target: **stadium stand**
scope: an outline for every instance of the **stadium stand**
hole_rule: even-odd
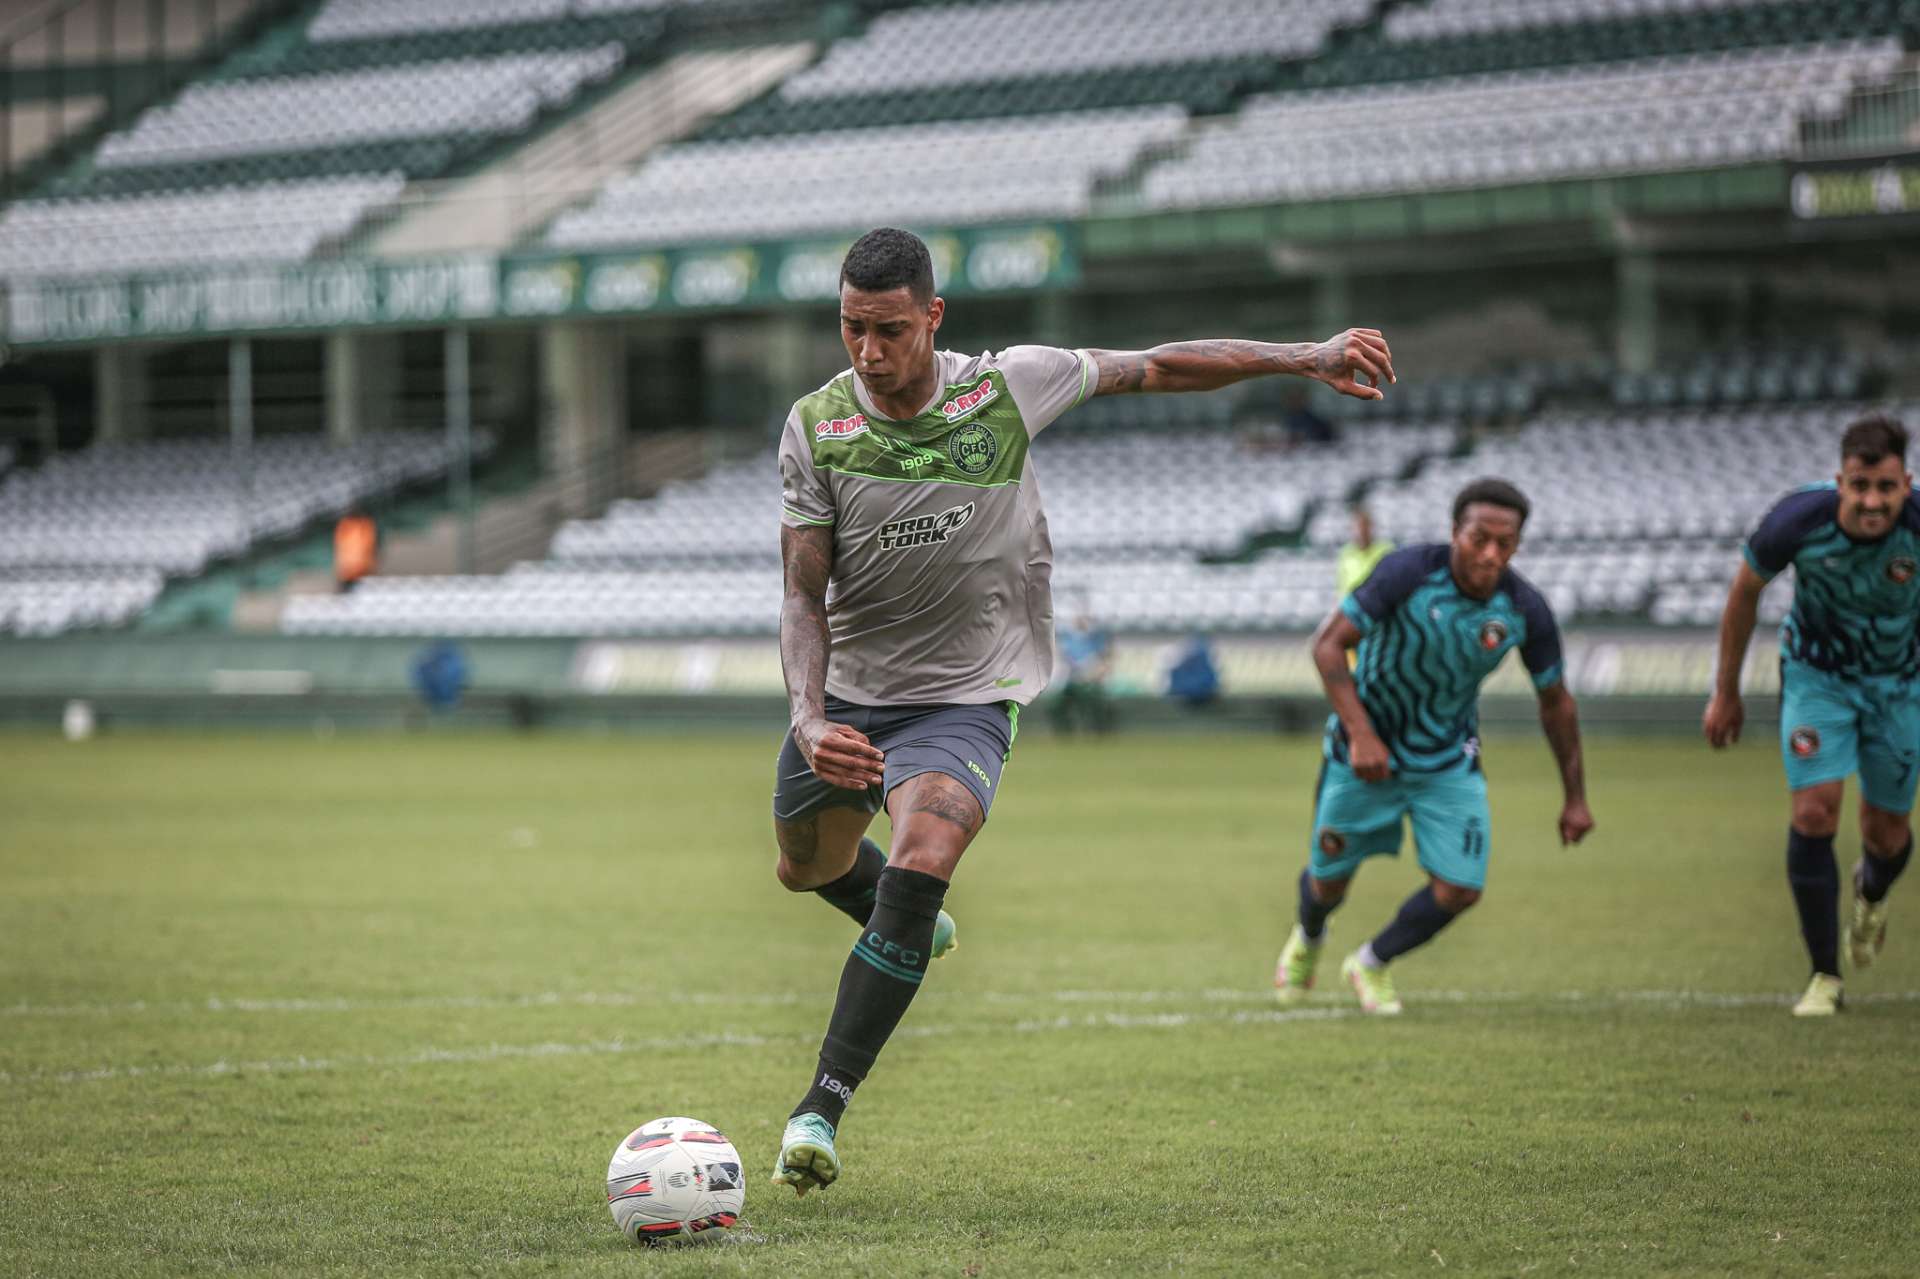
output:
[[[1148,208],[1199,207],[1485,185],[1552,178],[1701,168],[1785,157],[1793,150],[1804,118],[1841,112],[1854,88],[1890,78],[1904,56],[1898,40],[1884,39],[1633,62],[1550,72],[1527,72],[1264,96],[1251,100],[1229,124],[1201,132],[1184,154],[1148,171],[1141,194]],[[1363,133],[1366,147],[1329,149],[1325,139]]]
[[[613,178],[589,205],[558,216],[545,238],[555,248],[768,236],[843,230],[858,223],[921,222],[959,223],[1028,217],[1073,217],[1087,213],[1094,178],[1126,168],[1142,147],[1179,136],[1186,114],[1175,105],[982,121],[842,131],[741,141],[688,143],[665,148],[631,174]],[[843,184],[825,176],[871,173],[891,174],[887,184]]]
[[[1436,0],[1428,4],[1397,5],[1377,29],[1363,32],[1302,68],[1301,85],[1314,87],[1367,84],[1645,59],[1652,51],[1670,57],[1765,47],[1912,34],[1920,28],[1920,8],[1910,0]]]
[[[241,467],[227,442],[203,438],[96,446],[0,477],[0,629],[47,635],[75,627],[125,623],[153,602],[165,578],[195,574],[260,542],[292,534],[359,501],[443,474],[448,463],[445,437],[431,432],[387,432],[367,435],[350,446],[334,447],[319,437],[267,437],[254,445],[251,468]],[[476,432],[476,452],[491,450],[491,436]]]
[[[349,232],[367,209],[394,199],[406,183],[399,173],[306,181],[269,181],[252,186],[124,199],[19,202],[0,213],[0,274],[15,278],[168,268],[220,263],[304,257]]]
[[[1153,0],[987,0],[981,3],[927,5],[879,15],[862,35],[838,42],[816,66],[791,78],[777,91],[706,129],[712,139],[836,130],[866,126],[1179,103],[1201,112],[1225,111],[1246,91],[1275,85],[1281,67],[1321,49],[1333,31],[1370,18],[1374,0],[1194,0],[1173,12]]]
[[[1412,480],[1373,488],[1366,499],[1382,535],[1400,541],[1444,538],[1451,495],[1475,475],[1497,474],[1518,484],[1535,504],[1518,564],[1567,615],[1643,615],[1660,624],[1708,625],[1717,619],[1739,542],[1780,495],[1810,480],[1808,459],[1832,457],[1835,426],[1862,411],[1860,404],[1827,404],[1648,413],[1546,413],[1510,435],[1486,441],[1466,457],[1435,462]],[[1329,549],[1345,537],[1342,521],[1323,511],[1309,525],[1309,542]],[[1775,592],[1764,600],[1775,621],[1788,596]],[[1915,404],[1894,407],[1911,418]]]
[[[1300,531],[1309,510],[1454,448],[1457,432],[1450,424],[1347,426],[1342,443],[1305,446],[1283,452],[1256,449],[1227,429],[1234,404],[1229,396],[1177,396],[1145,400],[1097,401],[1036,441],[1034,455],[1063,582],[1102,594],[1102,616],[1127,627],[1157,627],[1180,615],[1223,630],[1311,624],[1310,609],[1325,607],[1330,568],[1322,556],[1219,567],[1200,565],[1197,556],[1236,551],[1258,533]],[[282,629],[301,634],[431,634],[479,625],[479,634],[769,634],[777,622],[780,585],[777,545],[768,522],[741,514],[765,508],[776,465],[769,453],[723,466],[650,499],[616,502],[602,519],[569,522],[556,534],[548,560],[522,565],[502,577],[371,580],[351,596],[292,598],[282,619]]]
[[[343,243],[369,212],[391,203],[409,182],[455,173],[581,101],[585,92],[659,56],[673,6],[646,0],[573,0],[569,3],[393,4],[329,0],[309,19],[281,26],[238,50],[169,101],[151,107],[0,217],[0,270],[15,276],[180,267],[241,260],[295,260]],[[711,8],[741,21],[779,3],[745,1]]]

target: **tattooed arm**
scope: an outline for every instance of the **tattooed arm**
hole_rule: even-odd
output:
[[[1099,374],[1093,395],[1214,390],[1246,379],[1286,373],[1321,381],[1342,393],[1364,399],[1383,399],[1380,381],[1395,382],[1389,347],[1377,329],[1350,329],[1325,342],[1280,344],[1234,339],[1213,339],[1163,344],[1144,351],[1089,350]]]
[[[882,755],[864,735],[848,726],[827,721],[824,705],[825,683],[831,643],[825,601],[832,559],[834,529],[830,526],[793,527],[782,525],[781,541],[784,575],[784,593],[780,621],[780,649],[795,741],[817,776],[837,786],[859,790],[883,780]]]

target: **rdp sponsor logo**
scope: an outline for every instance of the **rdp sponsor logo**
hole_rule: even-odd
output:
[[[997,398],[998,388],[994,381],[989,377],[970,389],[948,400],[941,405],[940,412],[949,423],[955,422]]]
[[[970,521],[975,511],[973,502],[963,506],[951,508],[936,515],[920,516],[886,523],[880,529],[877,540],[880,549],[895,551],[915,547],[947,543],[951,536]]]
[[[814,428],[816,439],[847,439],[866,433],[870,428],[863,414],[857,414],[846,418],[819,421]]]

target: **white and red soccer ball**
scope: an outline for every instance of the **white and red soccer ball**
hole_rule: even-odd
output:
[[[744,1177],[740,1157],[728,1139],[707,1123],[684,1117],[659,1118],[636,1129],[615,1148],[607,1173],[608,1204],[617,1225],[632,1240],[643,1243],[674,1242],[693,1239],[735,1226],[744,1203]]]

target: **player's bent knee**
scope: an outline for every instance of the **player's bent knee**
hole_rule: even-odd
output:
[[[1896,857],[1912,840],[1912,827],[1907,814],[1898,814],[1869,809],[1861,813],[1862,841],[1868,854],[1884,858]]]
[[[819,887],[816,868],[805,865],[797,865],[783,856],[778,859],[776,867],[776,876],[783,887],[792,892],[809,892]]]
[[[1481,890],[1453,884],[1436,879],[1431,885],[1435,903],[1450,914],[1459,914],[1473,906],[1482,896]]]

